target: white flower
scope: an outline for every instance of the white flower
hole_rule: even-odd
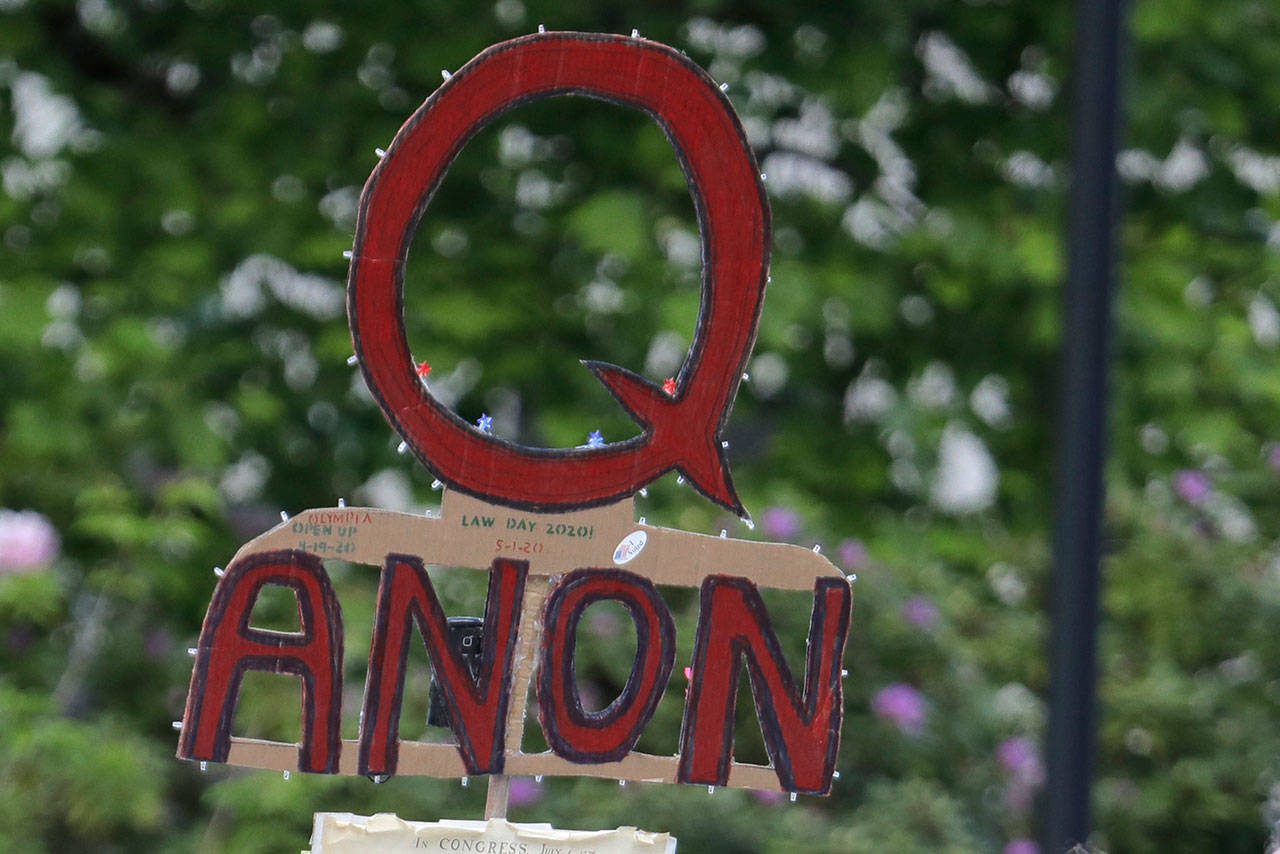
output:
[[[329,21],[317,19],[310,22],[302,32],[302,43],[305,49],[314,53],[327,53],[337,49],[343,43],[344,33],[341,27]]]
[[[1264,155],[1240,145],[1227,155],[1227,164],[1240,183],[1263,195],[1273,195],[1280,191],[1280,157]]]
[[[1235,497],[1219,492],[1215,492],[1204,508],[1216,523],[1224,538],[1234,542],[1246,543],[1254,541],[1258,535],[1257,525],[1244,502]]]
[[[1272,302],[1264,295],[1258,293],[1249,304],[1247,317],[1249,326],[1255,341],[1259,346],[1268,349],[1275,349],[1280,343],[1280,314]]]
[[[1043,703],[1026,685],[1019,683],[1008,683],[998,690],[993,699],[992,708],[997,717],[1024,730],[1033,730],[1041,724],[1043,716]]]
[[[815,158],[802,154],[784,151],[775,151],[766,156],[761,168],[769,177],[768,188],[776,197],[807,196],[817,201],[836,204],[846,202],[853,193],[853,183],[847,174]]]
[[[751,362],[750,373],[752,388],[761,398],[766,399],[773,397],[785,386],[789,376],[789,369],[785,360],[775,352],[767,352],[757,355]]]
[[[243,260],[221,284],[222,314],[229,319],[241,319],[255,316],[265,308],[266,300],[263,287],[282,304],[319,320],[331,320],[341,315],[345,305],[345,294],[341,286],[323,277],[299,272],[282,260],[268,254],[257,254]]]
[[[956,387],[952,369],[942,362],[934,361],[926,365],[919,377],[915,378],[908,382],[907,391],[908,396],[915,405],[928,409],[938,409],[948,407],[955,397]]]
[[[1011,408],[1008,400],[1009,390],[1008,382],[1002,376],[990,374],[982,378],[972,391],[969,398],[969,405],[976,415],[989,425],[995,427],[1006,426],[1011,416]]]
[[[1018,569],[1008,564],[1000,562],[990,567],[987,573],[987,580],[996,596],[1006,605],[1015,606],[1021,604],[1025,599],[1027,591],[1027,585]]]
[[[820,101],[808,100],[801,104],[799,118],[779,118],[773,125],[771,135],[776,145],[823,160],[829,160],[838,153],[840,142],[836,130],[836,123],[833,115]],[[774,171],[766,169],[771,178]]]
[[[233,504],[242,504],[258,497],[266,483],[271,470],[271,462],[261,455],[251,451],[246,453],[235,463],[229,466],[223,474],[219,482],[219,490],[227,501]]]
[[[685,339],[678,333],[667,329],[657,334],[652,341],[646,355],[644,370],[648,376],[661,379],[674,376],[684,360],[687,350]]]
[[[664,222],[657,228],[657,238],[668,261],[678,266],[695,269],[701,261],[701,241],[697,233]]]
[[[1157,187],[1175,192],[1188,190],[1205,177],[1209,171],[1207,159],[1201,151],[1185,139],[1180,139],[1163,163],[1155,182]]]
[[[890,383],[878,375],[878,371],[870,366],[848,386],[844,398],[844,419],[846,424],[861,421],[877,421],[885,415],[896,405],[898,397],[896,391]]]
[[[83,122],[79,111],[72,98],[54,92],[48,78],[33,72],[23,72],[14,79],[11,86],[14,123],[12,138],[15,145],[26,157],[33,160],[54,157],[83,131]]]
[[[335,189],[322,197],[318,204],[318,210],[340,230],[347,231],[353,229],[356,220],[359,202],[360,189],[352,184]]]
[[[961,427],[948,424],[943,433],[939,446],[939,458],[931,493],[932,502],[943,512],[956,515],[980,511],[990,507],[996,499],[999,475],[995,462],[985,445],[976,435]]]
[[[1185,138],[1178,140],[1167,157],[1162,160],[1149,152],[1138,149],[1132,149],[1121,152],[1117,158],[1117,170],[1123,179],[1132,183],[1142,181],[1150,182],[1159,189],[1176,193],[1189,190],[1209,174],[1208,160],[1202,151]]]
[[[1007,81],[1009,92],[1018,102],[1031,109],[1038,110],[1045,110],[1051,105],[1056,89],[1053,79],[1041,73],[1024,69],[1013,73]]]
[[[766,42],[763,32],[751,24],[733,26],[718,23],[706,17],[698,17],[690,20],[685,27],[689,44],[700,50],[739,59],[747,58],[758,54],[764,49]]]
[[[916,52],[926,70],[925,93],[934,97],[954,97],[966,104],[979,104],[988,102],[992,95],[991,87],[978,75],[967,55],[942,33],[934,31],[922,36],[916,47]]]
[[[355,499],[370,506],[400,512],[416,513],[421,511],[414,498],[410,477],[403,471],[388,468],[377,472],[367,481],[355,490]]]
[[[1021,150],[1013,153],[1001,165],[1002,174],[1010,183],[1027,188],[1049,188],[1055,183],[1056,175],[1054,168],[1029,151]]]

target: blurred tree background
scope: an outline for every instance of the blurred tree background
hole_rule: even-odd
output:
[[[821,545],[857,580],[840,779],[827,799],[577,780],[515,781],[512,819],[588,828],[633,824],[678,835],[682,851],[1031,852],[1042,777],[1048,548],[1071,39],[1070,5],[1021,1],[812,4],[694,0],[683,6],[519,0],[342,4],[216,0],[0,0],[0,258],[0,849],[30,851],[288,851],[304,847],[313,810],[396,811],[406,818],[480,817],[484,785],[399,777],[386,783],[195,766],[173,758],[194,643],[220,565],[280,513],[347,500],[421,512],[439,501],[428,474],[404,455],[352,366],[342,291],[359,190],[393,133],[442,78],[489,44],[538,28],[640,33],[682,49],[725,83],[766,173],[774,212],[774,265],[758,345],[728,429],[735,478],[759,525],[753,534],[669,476],[638,507],[658,524]],[[1118,165],[1127,189],[1109,487],[1097,845],[1115,852],[1256,852],[1280,818],[1280,369],[1280,7],[1255,0],[1148,0],[1134,9],[1127,136]],[[468,420],[491,414],[496,432],[534,446],[582,445],[591,429],[620,440],[635,430],[577,359],[604,358],[661,380],[679,369],[698,307],[699,245],[692,204],[671,148],[647,117],[599,102],[559,97],[507,113],[464,150],[421,224],[407,271],[407,321],[415,355],[432,363],[431,388]],[[345,735],[354,736],[376,583],[370,568],[331,565],[347,621]],[[294,740],[298,730],[295,678],[249,678],[236,732]],[[621,686],[630,630],[602,608],[583,642],[582,671],[604,703]],[[695,602],[676,594],[682,663],[642,748],[674,750]],[[809,602],[769,599],[789,651],[800,658]],[[484,591],[476,576],[442,574],[452,613],[479,613]],[[739,756],[762,758],[750,703],[740,704]],[[425,675],[404,717],[425,716]]]

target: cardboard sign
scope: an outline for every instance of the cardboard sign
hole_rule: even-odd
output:
[[[754,339],[767,275],[769,216],[755,161],[724,93],[682,54],[655,42],[614,36],[546,33],[497,44],[452,76],[403,127],[364,190],[349,283],[349,318],[360,369],[388,419],[422,463],[447,485],[438,517],[343,507],[307,510],[242,546],[216,586],[200,637],[177,755],[186,759],[317,773],[453,776],[484,774],[572,775],[828,793],[833,775],[843,711],[841,662],[852,608],[850,584],[823,556],[801,547],[701,535],[636,522],[633,493],[673,469],[716,503],[745,515],[729,475],[720,435]],[[471,137],[503,111],[531,99],[569,94],[597,97],[642,109],[663,126],[689,178],[703,235],[703,294],[697,334],[679,377],[665,388],[617,366],[586,363],[641,426],[641,434],[623,443],[561,450],[523,447],[470,426],[436,400],[415,369],[404,333],[402,272],[409,241],[449,163]],[[343,644],[342,612],[322,563],[326,557],[372,566],[381,572],[358,740],[340,737]],[[623,693],[602,711],[584,709],[574,667],[576,629],[586,609],[599,601],[617,602],[630,614],[638,642]],[[634,751],[666,688],[677,657],[675,622],[656,585],[698,587],[702,596],[678,756],[655,756]],[[237,738],[230,731],[243,673],[250,670],[292,674],[302,679],[302,743],[296,745]],[[468,659],[459,647],[426,570],[428,565],[470,568],[490,575],[479,656]],[[452,743],[423,743],[399,738],[408,647],[416,634],[424,640]],[[814,603],[803,678],[788,666],[758,587],[813,591]],[[739,674],[746,669],[771,766],[736,763],[733,758],[733,725]],[[286,586],[297,598],[301,630],[292,634],[251,627],[253,605],[266,585]],[[535,687],[538,720],[551,750],[531,756],[520,750],[530,686]]]
[[[390,813],[367,817],[344,813],[317,813],[314,820],[310,851],[302,854],[396,854],[416,850],[489,854],[676,854],[676,840],[667,834],[642,831],[632,827],[601,831],[560,830],[545,824],[514,824],[504,820],[419,822],[405,821]]]

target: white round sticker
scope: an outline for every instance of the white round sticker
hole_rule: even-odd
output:
[[[614,563],[620,566],[629,562],[639,555],[647,543],[647,533],[642,530],[637,530],[628,535],[621,540],[615,549],[613,557]]]

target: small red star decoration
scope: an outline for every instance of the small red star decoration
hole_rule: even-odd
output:
[[[667,378],[663,384],[663,392],[669,396],[674,396],[677,389],[675,380],[672,378]]]
[[[430,364],[426,361],[421,361],[423,362],[417,363],[416,370],[417,375],[424,378],[429,374],[432,369]]]

